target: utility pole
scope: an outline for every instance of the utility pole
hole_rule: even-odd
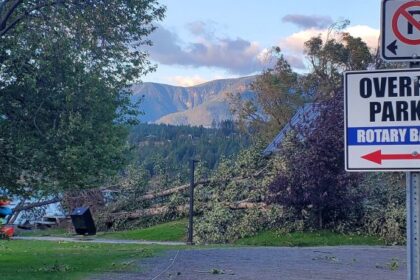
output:
[[[190,180],[189,195],[190,199],[189,204],[189,223],[188,236],[187,245],[194,245],[193,240],[193,226],[194,206],[194,194],[195,180],[194,176],[195,168],[195,163],[199,161],[197,160],[191,160],[190,163]]]

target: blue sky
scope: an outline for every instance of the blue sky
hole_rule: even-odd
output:
[[[280,46],[286,56],[297,71],[305,71],[305,62],[302,50],[304,41],[317,34],[325,34],[327,28],[331,23],[346,19],[350,20],[351,24],[348,30],[353,36],[360,36],[367,42],[370,47],[375,48],[379,34],[380,18],[380,0],[356,0],[350,1],[328,0],[276,0],[240,0],[160,0],[167,8],[166,18],[159,24],[159,28],[151,37],[155,45],[149,49],[151,60],[158,65],[157,71],[144,77],[142,80],[180,85],[192,85],[214,79],[243,76],[258,73],[267,65],[267,50],[274,46]]]

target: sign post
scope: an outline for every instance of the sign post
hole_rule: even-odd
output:
[[[407,193],[407,258],[408,280],[420,280],[420,160],[420,69],[411,69],[349,72],[344,74],[345,84],[345,160],[346,170],[351,172],[364,171],[406,171]]]
[[[408,280],[420,280],[420,148],[420,0],[382,0],[381,25],[381,56],[386,61],[401,61],[410,63],[410,69],[355,72],[345,72],[345,165],[347,171],[406,171],[407,197],[407,258]]]
[[[420,214],[420,172],[406,172],[406,189],[407,197],[406,201],[407,213],[406,223],[407,239],[407,264],[408,274],[407,276],[408,280],[420,279],[420,220],[419,222]],[[410,63],[410,68],[419,68],[419,62],[415,63]]]
[[[406,172],[407,190],[407,256],[408,280],[416,280],[420,279],[420,248],[419,244],[420,232],[419,222],[420,214],[420,172]]]
[[[347,171],[406,171],[407,193],[407,258],[408,280],[420,280],[420,272],[420,165],[420,68],[407,69],[349,72],[344,74],[345,84],[345,163]]]

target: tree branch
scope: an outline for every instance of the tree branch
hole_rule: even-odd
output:
[[[57,197],[50,200],[47,200],[39,202],[28,204],[22,206],[18,206],[13,209],[14,212],[21,211],[29,210],[34,208],[43,206],[60,202],[62,199]]]
[[[19,22],[23,20],[26,17],[30,16],[31,13],[35,11],[40,10],[46,7],[50,7],[61,4],[65,4],[66,0],[59,0],[53,1],[46,3],[42,3],[35,5],[30,9],[29,9],[19,16],[11,23],[7,25],[7,22],[10,17],[19,5],[21,4],[22,0],[15,0],[15,1],[12,6],[9,10],[4,17],[1,18],[0,23],[0,38],[4,35],[10,30]],[[76,4],[80,2],[79,0],[74,0],[76,1],[69,1],[71,5],[72,4]]]
[[[6,24],[11,15],[12,15],[19,5],[22,4],[22,0],[15,0],[5,14],[1,17],[0,22],[0,27],[2,31],[6,26]]]
[[[0,32],[0,37],[4,36],[4,35],[10,30],[19,22],[25,17],[25,15],[21,15],[21,16],[17,18],[11,23],[6,27],[4,29],[2,28]]]

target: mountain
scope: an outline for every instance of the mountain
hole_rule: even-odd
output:
[[[241,78],[217,80],[190,87],[182,87],[163,84],[146,82],[142,84],[132,86],[131,89],[133,93],[133,102],[142,99],[140,106],[140,110],[146,113],[139,118],[143,122],[149,122],[179,125],[190,125],[197,126],[202,125],[207,127],[211,126],[213,120],[218,122],[232,118],[229,108],[228,99],[228,93],[240,93],[242,97],[248,99],[253,97],[254,93],[249,89],[249,85],[255,80],[255,76]]]

